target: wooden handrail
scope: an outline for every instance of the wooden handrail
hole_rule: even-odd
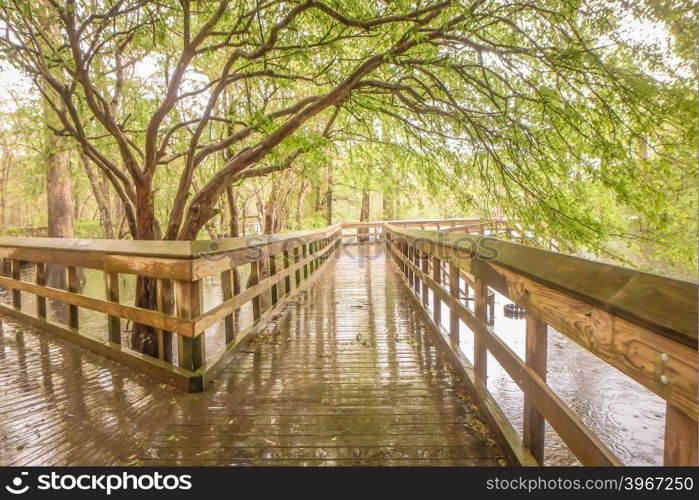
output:
[[[242,251],[254,247],[263,247],[273,243],[303,239],[312,239],[335,232],[341,227],[337,224],[320,229],[242,237],[208,240],[183,241],[145,240],[74,239],[66,238],[0,237],[0,257],[13,259],[19,250],[45,250],[63,252],[76,252],[81,253],[148,257],[153,258],[198,259],[205,255],[235,251]]]
[[[584,464],[607,465],[620,462],[559,399],[545,383],[546,324],[551,326],[667,401],[666,464],[696,464],[697,390],[697,285],[691,283],[600,263],[482,236],[406,229],[386,224],[384,231],[386,244],[402,271],[407,285],[420,294],[417,283],[422,282],[431,291],[433,300],[449,305],[452,315],[465,323],[474,333],[476,355],[474,364],[463,356],[458,345],[458,320],[455,333],[452,319],[449,336],[440,336],[468,377],[484,408],[488,410],[491,424],[503,424],[501,436],[510,440],[510,451],[521,461],[527,461],[529,453],[540,461],[543,453],[543,420],[547,421]],[[470,275],[476,286],[476,305],[491,287],[527,310],[527,360],[522,360],[511,351],[488,326],[478,309],[473,314],[461,301],[457,287],[446,288],[415,263],[416,254],[430,261],[433,268],[444,262]],[[491,353],[525,393],[525,426],[523,443],[513,438],[513,429],[502,423],[502,412],[495,408],[488,392],[484,356],[478,349]],[[428,295],[425,291],[416,303],[427,309]],[[439,322],[433,324],[439,331]]]
[[[454,250],[458,254],[451,260],[460,262],[466,272],[473,265],[484,267],[482,273],[487,273],[488,266],[494,270],[497,265],[536,282],[570,295],[653,330],[696,349],[697,343],[697,313],[698,289],[695,283],[670,278],[609,264],[601,263],[582,258],[485,236],[444,234],[439,236],[430,231],[404,229],[389,225],[390,230],[411,240],[422,240],[426,243]],[[491,274],[494,283],[489,285],[502,293],[507,291],[504,274],[501,278]]]
[[[425,219],[403,220],[373,221],[364,221],[342,222],[341,225],[343,229],[375,227],[379,227],[388,224],[396,225],[404,227],[410,226],[433,225],[437,225],[448,226],[452,225],[476,222],[480,221],[480,218],[453,218],[451,219]]]

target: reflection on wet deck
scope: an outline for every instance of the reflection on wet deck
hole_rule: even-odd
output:
[[[327,268],[316,284],[290,305],[274,333],[264,335],[239,356],[203,394],[185,394],[156,383],[120,365],[43,333],[0,317],[0,459],[1,465],[107,465],[111,464],[176,465],[277,464],[348,465],[495,465],[497,452],[483,432],[458,379],[440,355],[431,334],[412,305],[393,267],[382,257],[368,260],[345,254]]]

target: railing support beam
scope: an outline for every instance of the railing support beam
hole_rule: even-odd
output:
[[[697,453],[698,443],[697,421],[686,415],[671,404],[667,402],[666,407],[666,416],[664,450],[664,466],[699,466]]]
[[[449,263],[449,287],[450,295],[454,301],[459,302],[459,280],[460,273],[458,267],[452,263]],[[459,343],[459,316],[455,307],[450,307],[450,325],[449,332],[452,343],[457,347]]]
[[[545,382],[547,375],[547,325],[542,321],[532,314],[527,314],[526,318],[525,363]],[[532,403],[531,399],[525,392],[524,396],[523,441],[524,446],[529,449],[532,455],[539,464],[543,465],[544,459],[545,431],[545,419]]]

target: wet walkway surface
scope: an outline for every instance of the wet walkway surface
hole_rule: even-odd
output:
[[[157,383],[129,369],[52,336],[0,317],[0,465],[497,465],[496,452],[462,389],[463,383],[438,351],[436,340],[414,309],[395,269],[383,256],[368,260],[346,252],[336,261],[330,261],[313,287],[299,296],[279,319],[277,331],[261,336],[234,360],[216,381],[202,394],[186,394]]]

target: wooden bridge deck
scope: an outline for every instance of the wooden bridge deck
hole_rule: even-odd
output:
[[[394,267],[383,256],[370,260],[344,255],[329,264],[312,288],[291,304],[272,335],[263,336],[241,354],[204,393],[187,394],[159,384],[127,368],[50,335],[0,317],[0,465],[432,465],[496,465],[497,453],[462,390],[462,383],[439,352],[436,343],[411,301]]]

